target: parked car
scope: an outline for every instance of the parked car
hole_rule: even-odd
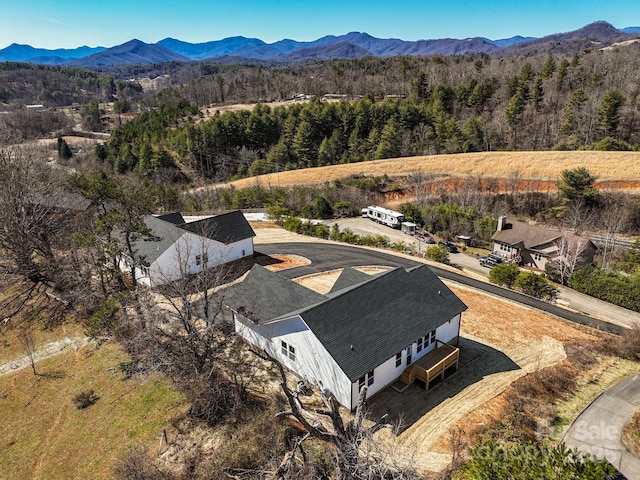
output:
[[[490,269],[503,262],[502,258],[496,255],[491,254],[487,256],[480,256],[479,261],[480,265],[481,265]]]
[[[456,245],[449,241],[443,240],[442,240],[438,242],[438,245],[441,245],[445,247],[449,253],[458,253],[458,250]]]

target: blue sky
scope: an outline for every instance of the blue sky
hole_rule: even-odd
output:
[[[0,49],[16,42],[42,48],[74,48],[82,45],[111,47],[135,38],[152,44],[168,36],[195,43],[239,35],[259,38],[269,43],[285,38],[303,41],[313,40],[328,34],[339,35],[354,31],[363,31],[380,38],[398,38],[409,40],[482,36],[494,39],[506,38],[516,35],[540,37],[549,34],[574,30],[594,21],[605,20],[617,27],[640,26],[640,0],[419,0],[356,0],[308,0],[296,1],[274,0],[92,0],[0,0]]]

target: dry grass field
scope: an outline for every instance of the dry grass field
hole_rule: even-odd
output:
[[[116,345],[106,345],[97,350],[92,347],[85,347],[78,350],[67,349],[57,355],[36,363],[40,375],[35,377],[28,367],[0,377],[0,480],[27,479],[81,478],[106,479],[111,477],[115,464],[131,449],[144,445],[156,445],[163,428],[168,428],[170,419],[185,412],[186,406],[180,395],[172,389],[165,379],[157,377],[124,379],[118,365],[129,359]],[[92,388],[99,398],[94,405],[79,411],[73,401],[74,396]]]
[[[231,182],[236,188],[245,188],[256,184],[288,186],[303,184],[317,184],[354,175],[373,176],[390,175],[405,175],[414,171],[421,171],[437,175],[505,179],[512,177],[516,171],[520,179],[545,180],[554,182],[560,177],[562,170],[584,167],[597,177],[602,188],[613,187],[636,190],[640,189],[640,152],[564,151],[548,151],[546,152],[490,152],[412,157],[379,160],[349,164],[345,164],[268,174]]]

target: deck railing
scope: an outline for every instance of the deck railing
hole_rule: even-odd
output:
[[[436,339],[436,348],[418,360],[404,371],[400,378],[404,384],[411,385],[415,379],[421,379],[425,384],[425,389],[428,390],[430,382],[439,377],[443,379],[446,370],[455,365],[456,371],[459,364],[459,348],[458,348]]]

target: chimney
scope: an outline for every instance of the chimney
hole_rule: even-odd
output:
[[[505,229],[506,225],[506,219],[507,217],[503,215],[504,216],[499,216],[498,221],[497,227],[497,231],[501,231]]]

